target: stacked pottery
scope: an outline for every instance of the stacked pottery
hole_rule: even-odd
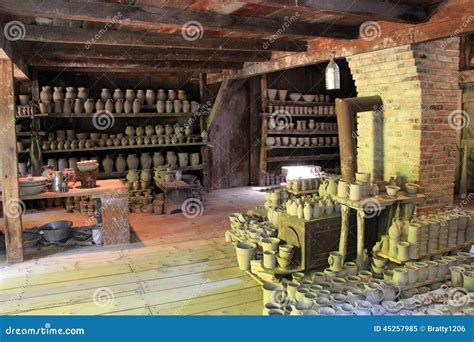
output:
[[[279,255],[277,258],[279,267],[284,270],[287,270],[291,268],[294,254],[294,247],[291,245],[285,244],[287,245],[280,245],[279,248]]]
[[[421,239],[421,225],[420,225],[416,223],[412,222],[408,224],[408,231],[407,240],[410,244],[409,249],[409,259],[418,259],[418,258],[420,254],[420,249],[419,247]]]
[[[250,269],[250,261],[254,258],[256,245],[255,244],[242,242],[238,241],[235,245],[236,252],[238,264],[240,269],[245,271]]]

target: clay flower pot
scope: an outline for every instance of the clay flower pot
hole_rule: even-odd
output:
[[[238,264],[240,269],[245,271],[250,269],[250,262],[254,257],[255,245],[251,243],[237,242],[235,245],[236,252]]]

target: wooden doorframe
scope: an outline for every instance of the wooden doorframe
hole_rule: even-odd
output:
[[[19,197],[18,170],[18,158],[16,144],[16,133],[15,126],[16,122],[14,92],[14,67],[12,61],[8,59],[0,59],[0,127],[2,134],[0,141],[0,160],[1,164],[3,212],[4,229],[6,246],[6,254],[8,263],[22,262],[24,258],[21,216],[24,210],[25,206]]]

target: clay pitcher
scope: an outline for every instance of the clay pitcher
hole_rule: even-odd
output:
[[[129,170],[126,177],[127,181],[132,183],[135,182],[139,181],[139,176],[136,170],[134,169],[129,169]]]
[[[152,177],[151,173],[149,169],[143,169],[140,174],[140,180],[146,182],[148,184],[150,184]]]
[[[149,125],[148,124],[145,128],[145,132],[146,136],[152,136],[154,134],[155,130],[153,126]]]
[[[125,94],[125,98],[131,102],[133,102],[135,98],[135,93],[133,89],[126,89]]]
[[[62,91],[62,87],[54,87],[53,99],[56,103],[57,100],[62,100],[64,99],[64,95]]]
[[[111,113],[113,112],[114,108],[114,106],[113,99],[109,98],[111,99],[107,99],[107,100],[104,107],[106,111],[110,112]]]
[[[123,109],[126,114],[130,114],[132,111],[132,102],[128,99],[127,98],[124,102]]]
[[[42,90],[40,93],[40,98],[42,102],[51,101],[53,98],[52,91],[50,87],[48,86],[44,86],[43,85]]]
[[[141,106],[141,100],[138,98],[136,98],[133,102],[132,109],[134,114],[138,114],[140,112]]]
[[[92,99],[87,99],[84,104],[85,113],[90,114],[93,112],[94,108],[94,100]]]
[[[104,110],[104,102],[100,99],[98,99],[95,105],[96,112],[99,112]]]
[[[124,109],[123,100],[122,98],[118,98],[115,103],[115,112],[118,114],[122,113],[123,109]]]
[[[136,99],[139,99],[141,105],[145,104],[145,96],[146,98],[144,91],[140,89],[139,88],[136,92]]]
[[[104,104],[110,97],[111,99],[111,94],[109,89],[107,88],[102,88],[102,90],[100,95],[100,99]]]

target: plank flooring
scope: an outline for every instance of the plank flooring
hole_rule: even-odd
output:
[[[130,222],[139,241],[129,245],[105,247],[51,248],[39,251],[27,250],[27,259],[24,263],[9,265],[5,264],[4,255],[0,256],[0,314],[13,315],[261,315],[262,293],[260,287],[250,276],[238,269],[234,248],[224,241],[224,233],[228,226],[228,214],[238,211],[245,211],[263,203],[263,194],[248,188],[236,188],[212,192],[206,197],[204,215],[190,220],[179,214],[166,216],[130,214]],[[64,210],[56,209],[23,215],[23,225],[25,229],[47,222],[60,219],[69,219],[79,226],[85,219],[78,214],[67,214]]]

